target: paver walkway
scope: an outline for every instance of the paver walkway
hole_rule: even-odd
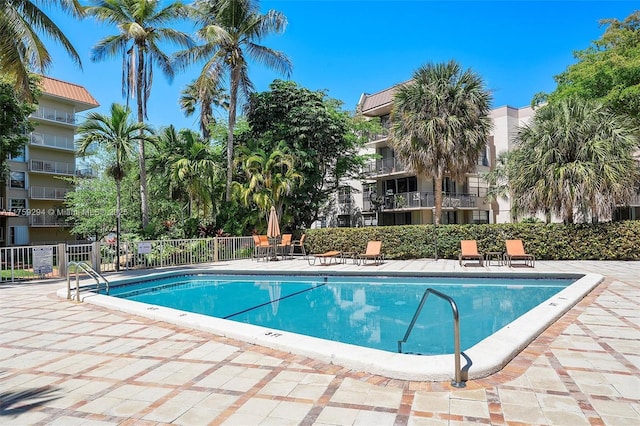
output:
[[[54,293],[64,285],[59,282],[0,284],[0,424],[7,425],[208,425],[400,425],[479,424],[640,425],[640,262],[537,262],[535,270],[603,273],[605,281],[537,339],[500,372],[492,376],[468,382],[466,389],[454,389],[447,383],[399,381],[349,370],[309,359],[91,305],[59,299]],[[386,261],[379,270],[459,271],[457,261]],[[310,269],[303,260],[267,263],[246,261],[212,265],[212,269]],[[333,269],[358,269],[362,266],[336,265]],[[506,271],[505,267],[484,269]]]

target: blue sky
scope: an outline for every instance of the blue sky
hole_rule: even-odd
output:
[[[509,105],[517,107],[528,105],[535,93],[555,89],[553,77],[574,62],[573,52],[587,47],[604,33],[598,20],[608,18],[624,19],[640,6],[637,1],[453,1],[291,0],[269,1],[262,0],[261,10],[275,9],[285,13],[289,23],[284,34],[268,38],[262,43],[289,55],[294,67],[290,79],[311,90],[326,90],[329,97],[341,100],[346,110],[354,110],[362,92],[374,93],[410,78],[414,70],[428,62],[443,62],[453,59],[482,76],[494,96],[493,107]],[[102,26],[91,20],[78,22],[58,12],[50,12],[52,17],[74,44],[83,60],[83,70],[79,70],[56,45],[47,43],[55,62],[48,75],[82,85],[102,104],[98,111],[107,112],[111,103],[124,101],[121,95],[121,61],[118,57],[94,64],[89,58],[91,47],[105,36],[117,33],[115,28]],[[172,124],[179,128],[198,128],[195,117],[185,117],[177,104],[181,89],[197,75],[200,67],[194,66],[170,82],[157,69],[148,106],[149,122],[157,127]],[[258,91],[265,91],[274,79],[283,77],[258,64],[252,64],[248,73]],[[183,24],[180,28],[190,33],[191,28]]]

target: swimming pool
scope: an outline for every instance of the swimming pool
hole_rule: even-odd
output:
[[[395,277],[391,276],[376,277],[253,275],[214,275],[208,274],[169,277],[116,287],[109,292],[111,296],[254,325],[390,352],[398,352],[398,340],[402,339],[426,289],[431,288],[454,298],[460,314],[461,349],[466,350],[573,283],[575,279],[565,278]],[[454,354],[453,317],[448,301],[431,296],[424,306],[409,339],[403,346],[403,352],[427,355]]]
[[[453,376],[454,355],[426,355],[403,354],[333,341],[282,330],[269,326],[258,326],[171,308],[103,295],[89,295],[83,299],[85,302],[207,332],[214,334],[316,359],[320,361],[374,374],[400,379],[434,381],[447,381]],[[427,274],[399,271],[385,271],[385,275],[403,279],[418,276],[425,276],[453,278],[459,276],[493,278],[503,277],[529,279],[540,278],[553,278],[570,279],[576,281],[521,316],[465,351],[473,363],[468,373],[468,379],[482,378],[498,371],[543,331],[593,289],[604,278],[596,274],[578,274],[542,273],[535,271],[524,273],[504,273],[500,272],[483,274],[431,272]],[[360,279],[366,282],[374,282],[380,274],[372,271],[309,271],[306,267],[295,271],[261,271],[260,275],[269,278],[281,277],[282,274],[335,279],[338,275],[350,279]],[[212,269],[194,269],[155,273],[133,278],[120,276],[113,280],[112,293],[121,283],[131,291],[135,284],[141,291],[148,281],[189,275],[212,274]],[[276,308],[280,317],[286,304],[281,295],[276,307],[269,301],[264,307],[263,317]],[[216,274],[247,275],[250,271],[233,269],[215,268]],[[359,300],[354,292],[352,296],[344,297],[347,301]],[[58,291],[59,297],[66,297],[66,289]],[[452,332],[449,328],[445,333],[449,339]]]

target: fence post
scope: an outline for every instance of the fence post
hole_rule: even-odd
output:
[[[59,243],[57,246],[57,254],[58,274],[61,278],[66,276],[67,272],[68,259],[67,252],[67,243]]]
[[[219,256],[218,252],[219,248],[219,242],[218,237],[214,237],[214,243],[213,256],[213,260],[214,262],[218,262],[219,260]]]
[[[98,241],[92,243],[91,250],[91,265],[94,270],[98,272],[101,272],[101,263],[100,242]]]

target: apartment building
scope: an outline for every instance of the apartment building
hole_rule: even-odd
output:
[[[345,182],[336,197],[334,212],[319,222],[319,226],[379,226],[434,223],[435,205],[433,180],[419,177],[412,173],[395,157],[393,149],[387,142],[390,112],[392,108],[395,86],[377,93],[361,95],[358,107],[361,114],[367,117],[379,117],[384,130],[381,134],[371,135],[365,149],[367,154],[377,154],[380,158],[370,162],[364,170],[365,180]],[[456,181],[446,176],[443,181],[443,193],[442,224],[470,224],[510,222],[510,202],[506,200],[489,201],[486,196],[488,185],[481,176],[493,167],[498,154],[511,148],[517,127],[530,121],[534,113],[531,107],[518,108],[503,106],[491,111],[493,126],[486,149],[478,158],[476,170],[461,181]]]
[[[42,94],[38,100],[38,108],[30,117],[35,126],[27,144],[19,155],[8,159],[10,176],[5,185],[1,200],[5,218],[0,229],[0,244],[7,246],[65,241],[74,238],[65,227],[65,215],[63,203],[66,193],[72,189],[72,184],[60,178],[74,176],[90,176],[90,171],[77,168],[76,162],[74,137],[78,119],[76,114],[99,106],[98,102],[92,96],[84,87],[71,83],[43,76],[41,80]]]

